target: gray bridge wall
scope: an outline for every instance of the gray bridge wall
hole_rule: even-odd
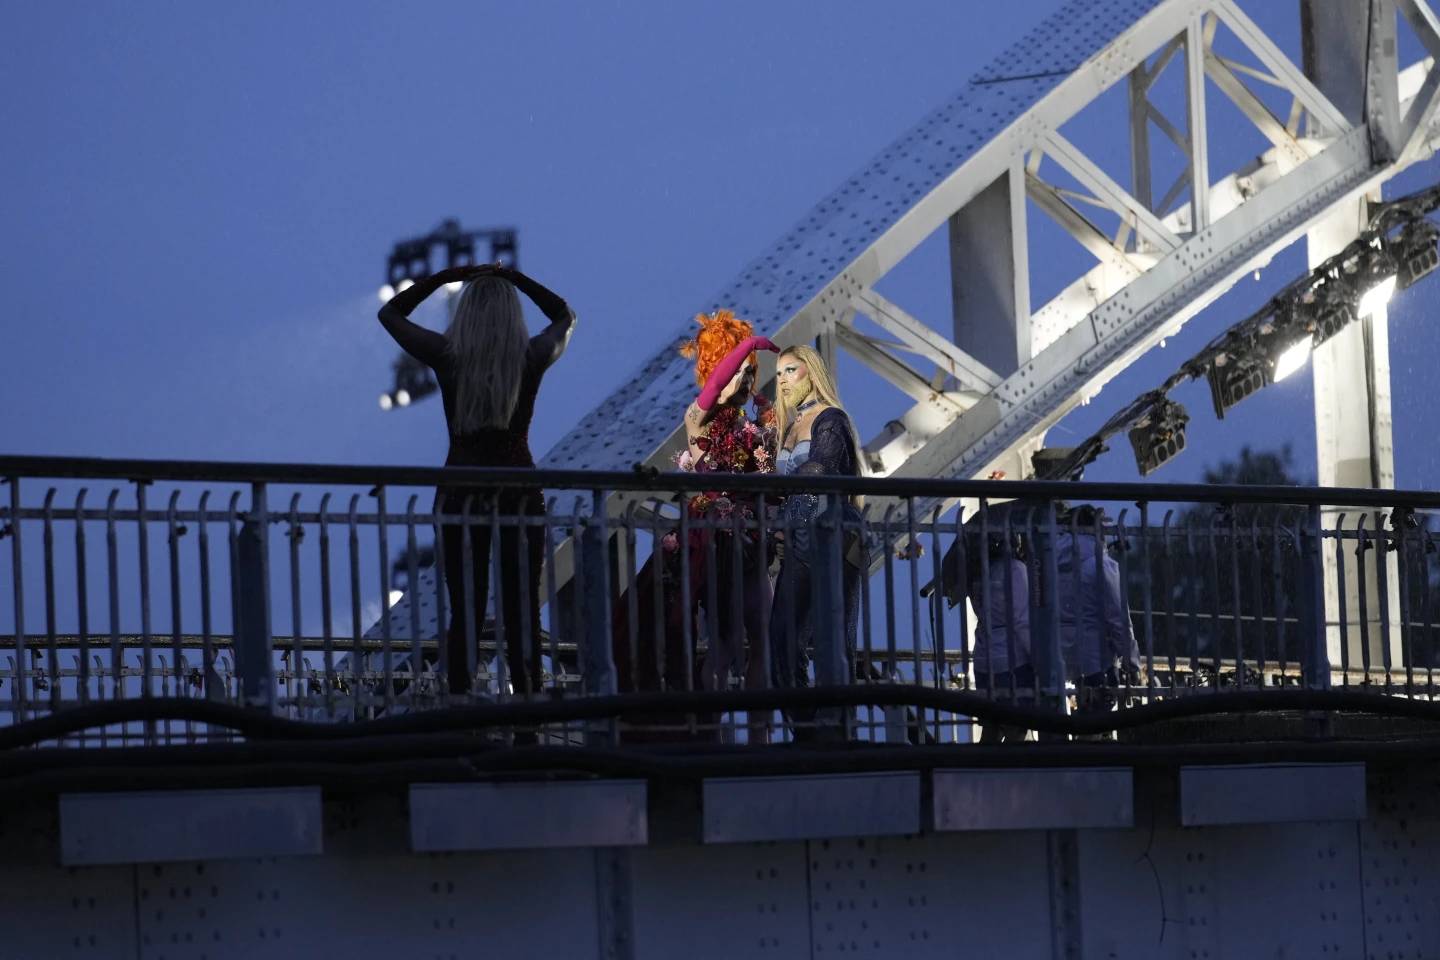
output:
[[[420,801],[416,793],[321,800],[319,790],[264,791],[238,815],[235,792],[61,795],[0,804],[0,959],[67,957],[181,960],[264,957],[806,958],[842,957],[1033,958],[1440,957],[1440,814],[1435,775],[1417,764],[1379,770],[1344,764],[1188,768],[1130,778],[1130,771],[1024,771],[944,783],[947,772],[856,777],[870,804],[843,777],[704,782],[696,793],[695,838],[664,840],[640,784],[641,822],[611,805],[612,816],[567,823],[563,805],[535,798],[552,784],[522,784],[497,802],[467,784]],[[813,787],[850,805],[854,836],[729,843],[744,832],[782,837],[844,828],[804,792]],[[628,846],[495,849],[511,844],[573,843],[575,822]],[[989,830],[1000,822],[1103,822],[1119,817],[1131,826]]]

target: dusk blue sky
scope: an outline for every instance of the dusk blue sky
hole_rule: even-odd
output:
[[[764,2],[598,3],[7,4],[0,70],[0,122],[11,133],[0,188],[0,277],[7,303],[0,450],[11,453],[434,465],[444,457],[445,433],[436,401],[386,415],[376,404],[396,351],[373,317],[391,243],[456,216],[468,226],[508,225],[519,229],[521,266],[568,298],[582,318],[569,354],[546,380],[532,436],[537,457],[810,206],[1059,4],[1053,0],[812,4]],[[1177,393],[1193,414],[1190,451],[1154,479],[1186,480],[1245,444],[1294,443],[1303,473],[1313,473],[1308,374],[1260,394],[1217,424],[1202,384]],[[1392,305],[1396,434],[1402,486],[1435,486],[1440,470],[1428,433],[1437,345],[1427,284]],[[1072,443],[1304,266],[1297,246],[1254,281],[1245,281],[1167,347],[1125,374],[1050,437],[1053,444]],[[913,312],[948,327],[945,259],[921,256],[893,281]],[[868,431],[902,410],[903,398],[854,378],[843,385]],[[1095,479],[1136,479],[1124,437],[1088,474]],[[1035,227],[1044,262],[1075,263],[1069,241]],[[1295,21],[1288,4],[1245,4],[1266,27]],[[1433,160],[1399,180],[1392,194],[1440,179]],[[1214,151],[1252,149],[1218,139]]]

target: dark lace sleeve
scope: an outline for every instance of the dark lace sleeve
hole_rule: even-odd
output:
[[[795,471],[795,475],[814,475],[853,476],[858,474],[855,449],[849,419],[842,410],[831,408],[819,414],[811,426],[809,459]],[[790,494],[786,499],[784,507],[791,531],[792,542],[802,557],[808,556],[810,526],[822,507],[821,495],[812,493]]]
[[[807,461],[795,471],[799,474],[811,474],[851,476],[857,475],[855,446],[848,417],[842,410],[832,407],[820,413],[812,424],[810,452]]]

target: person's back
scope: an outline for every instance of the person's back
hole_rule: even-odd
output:
[[[380,308],[378,319],[402,349],[434,371],[442,397],[449,442],[446,466],[534,467],[527,437],[538,387],[545,370],[563,353],[574,324],[574,315],[562,298],[517,270],[490,265],[451,268],[418,281]],[[541,681],[539,583],[544,547],[536,523],[519,521],[545,513],[541,488],[529,484],[492,492],[444,485],[436,489],[435,510],[452,518],[473,515],[468,525],[450,520],[442,524],[440,556],[451,616],[441,662],[452,694],[470,690],[479,654],[476,645],[491,588],[491,523],[482,522],[489,515],[510,521],[501,527],[497,576],[500,597],[498,622],[504,633],[509,680],[517,693],[538,690]],[[448,332],[444,334],[414,324],[408,316],[425,298],[453,281],[464,283]],[[543,332],[531,338],[525,327],[517,292],[524,292],[551,321]]]
[[[988,587],[978,575],[970,584],[971,601],[977,616],[973,660],[977,689],[987,692],[992,682],[996,693],[1009,692],[1010,673],[1028,668],[1031,663],[1031,644],[1028,569],[1021,560],[996,557],[989,561]],[[1029,682],[1017,679],[1017,686],[1032,686]]]
[[[1055,592],[1058,599],[1061,648],[1068,680],[1093,684],[1116,683],[1116,665],[1121,661],[1128,668],[1138,671],[1139,653],[1121,584],[1119,566],[1093,532],[1082,528],[1076,536],[1066,529],[1057,536],[1055,551],[1058,579]]]

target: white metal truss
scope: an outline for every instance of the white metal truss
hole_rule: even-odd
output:
[[[960,94],[935,111],[822,202],[707,307],[730,307],[782,343],[829,335],[913,402],[867,445],[874,468],[887,475],[971,477],[1001,467],[1014,477],[1028,472],[1017,456],[1033,448],[1050,425],[1336,205],[1374,187],[1434,149],[1440,78],[1430,59],[1401,72],[1392,54],[1372,67],[1372,88],[1395,105],[1392,116],[1353,125],[1231,0],[1075,0],[975,76]],[[1028,347],[1008,369],[994,369],[959,343],[875,292],[875,285],[929,235],[1006,177],[1023,179],[1023,194],[1094,254],[1098,263],[1047,304],[1015,320]],[[665,467],[692,387],[689,363],[667,342],[638,375],[594,410],[544,458],[543,466],[625,469],[638,462]],[[1111,86],[1130,82],[1131,126],[1135,176],[1130,186],[1118,184],[1059,130]],[[1274,147],[1248,167],[1218,172],[1208,164],[1206,99],[1219,90]],[[1180,180],[1157,198],[1150,182],[1150,123],[1191,159]],[[1187,115],[1178,121],[1157,110],[1147,94],[1158,74],[1178,64],[1186,71]],[[1396,5],[1432,52],[1440,51],[1440,28],[1424,0],[1399,0]],[[1213,42],[1221,26],[1242,45],[1252,64],[1219,54]],[[1283,89],[1293,102],[1288,116],[1276,116],[1257,89]],[[896,340],[882,344],[851,329],[858,311]],[[1123,224],[1119,237],[1106,234],[1085,211],[1106,210]],[[1022,234],[1010,270],[1029,276]],[[945,375],[943,383],[899,356],[907,353]],[[1045,178],[1045,163],[1062,172],[1079,190]]]
[[[873,473],[915,477],[1025,476],[1047,429],[1111,378],[1344,202],[1355,200],[1435,150],[1440,136],[1440,23],[1424,0],[1369,0],[1372,18],[1365,118],[1353,124],[1232,0],[1071,0],[811,210],[794,228],[752,262],[705,309],[730,308],[782,344],[815,340],[844,349],[897,389],[895,415],[865,446]],[[626,470],[639,463],[666,469],[682,442],[681,413],[693,395],[692,366],[676,349],[691,327],[687,316],[636,375],[586,415],[542,460],[543,467]],[[876,292],[876,284],[947,221],[950,225],[954,311],[948,335]],[[1043,305],[1030,309],[1026,199],[1088,250],[1097,262]],[[1132,183],[1123,186],[1059,131],[1116,83],[1129,88],[1130,123],[1114,135],[1131,140]],[[1272,147],[1236,169],[1216,170],[1209,148],[1214,90],[1234,104]],[[1189,160],[1178,179],[1155,197],[1150,148],[1151,124]],[[1185,116],[1169,117],[1152,102],[1151,88],[1166,69],[1184,69]],[[1413,28],[1431,56],[1405,69],[1396,61],[1396,14]],[[1227,57],[1214,44],[1221,27],[1245,53]],[[853,327],[860,313],[895,340],[867,336]],[[1291,105],[1280,117],[1264,96],[1275,89],[1287,94]],[[1121,224],[1114,236],[1097,225],[1094,211]],[[967,266],[962,251],[984,260]]]

